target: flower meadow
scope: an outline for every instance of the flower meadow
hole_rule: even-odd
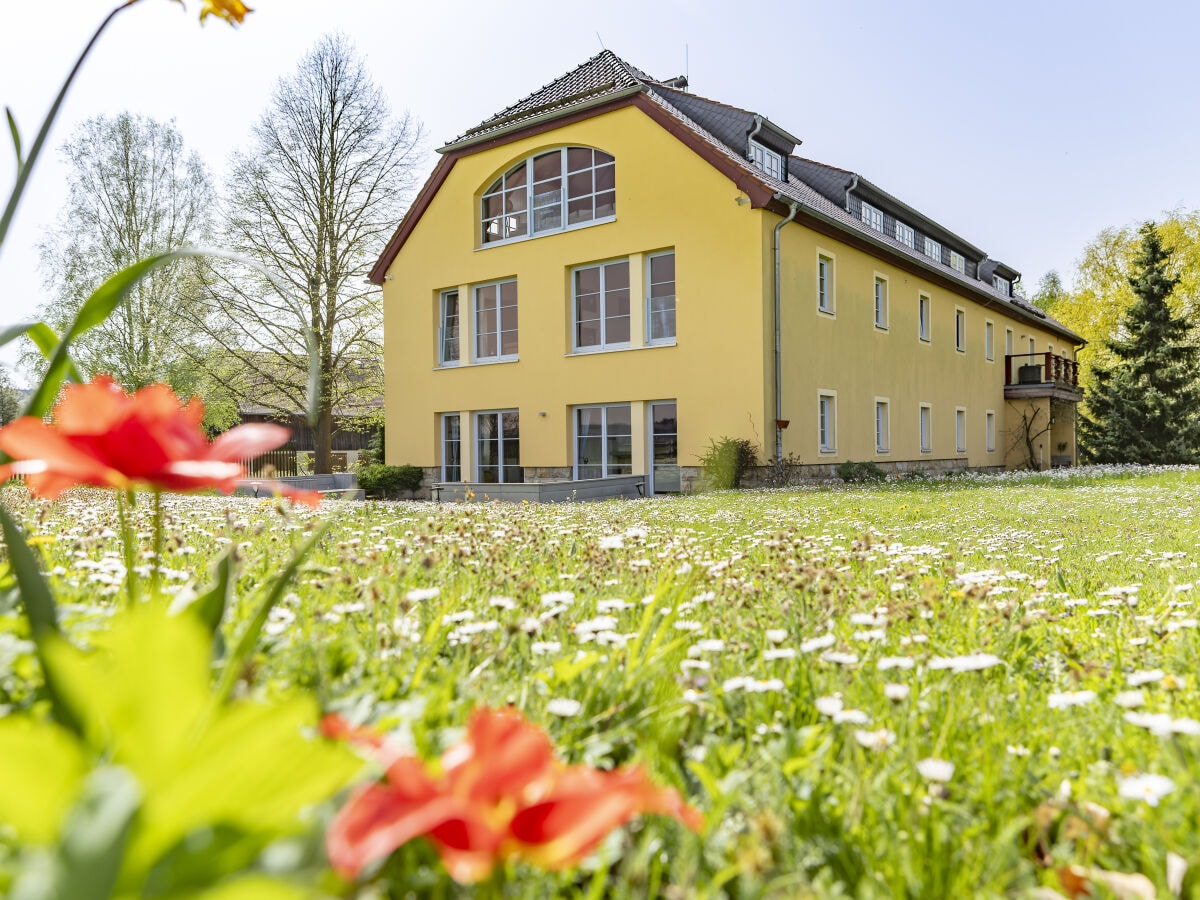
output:
[[[117,896],[926,897],[1191,896],[1200,860],[1200,702],[1195,671],[1200,591],[1200,470],[1089,470],[547,506],[324,501],[317,510],[277,500],[166,494],[122,500],[140,598],[131,608],[117,492],[77,488],[50,504],[11,487],[3,495],[57,601],[58,626],[90,676],[74,709],[108,708],[106,763],[130,751],[111,739],[120,727],[169,762],[170,771],[141,779],[145,801],[120,854]],[[55,684],[47,684],[11,573],[0,587],[0,747],[11,748],[15,723],[48,718]],[[119,769],[92,760],[90,776],[25,786],[63,819],[0,830],[0,877],[19,883],[87,808],[78,799],[113,795],[97,778]],[[215,582],[226,592],[210,645],[162,630],[208,602]],[[190,702],[202,711],[168,754],[170,719]],[[0,821],[14,808],[12,766],[0,772]],[[155,771],[137,758],[119,770]],[[221,705],[204,700],[216,683]]]

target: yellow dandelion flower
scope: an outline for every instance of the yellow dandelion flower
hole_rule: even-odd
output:
[[[228,22],[232,25],[240,24],[243,20],[245,15],[253,11],[240,0],[202,0],[202,8],[200,14],[201,24],[210,15],[214,15]],[[175,0],[183,5],[185,0]]]

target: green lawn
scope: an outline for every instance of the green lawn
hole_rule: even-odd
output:
[[[1042,884],[1061,889],[1057,870],[1069,864],[1148,877],[1166,897],[1169,852],[1200,868],[1200,696],[1196,675],[1200,545],[1200,471],[982,478],[555,506],[328,503],[317,513],[283,513],[274,502],[202,497],[169,497],[165,581],[180,590],[231,542],[242,559],[241,593],[276,573],[316,518],[335,522],[268,623],[238,691],[268,695],[299,685],[351,720],[376,723],[430,758],[458,737],[472,707],[513,703],[549,731],[564,758],[605,767],[639,761],[706,813],[704,835],[653,817],[615,833],[582,869],[559,875],[513,870],[507,891],[522,896],[942,897],[1025,896]],[[37,505],[12,489],[4,497],[36,536],[69,629],[82,639],[102,624],[97,597],[119,604],[123,569],[111,494],[76,492],[53,505]],[[381,872],[378,897],[455,893],[431,850],[418,841]],[[28,707],[38,678],[15,611],[0,620],[0,705]],[[150,503],[142,503],[135,524],[150,547]]]

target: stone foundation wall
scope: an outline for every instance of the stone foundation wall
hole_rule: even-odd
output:
[[[744,474],[741,486],[749,488],[825,482],[841,483],[837,468],[840,462],[785,465],[782,477],[774,466],[753,466]],[[969,471],[965,457],[964,458],[929,459],[873,461],[885,474],[891,477],[914,475],[938,476]],[[1003,467],[970,467],[970,471],[983,472],[1001,472]]]

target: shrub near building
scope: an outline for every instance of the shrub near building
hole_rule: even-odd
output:
[[[380,464],[375,464],[362,467],[358,474],[358,483],[368,496],[385,498],[397,496],[405,491],[409,497],[420,487],[424,474],[421,468],[410,465],[393,466]]]

